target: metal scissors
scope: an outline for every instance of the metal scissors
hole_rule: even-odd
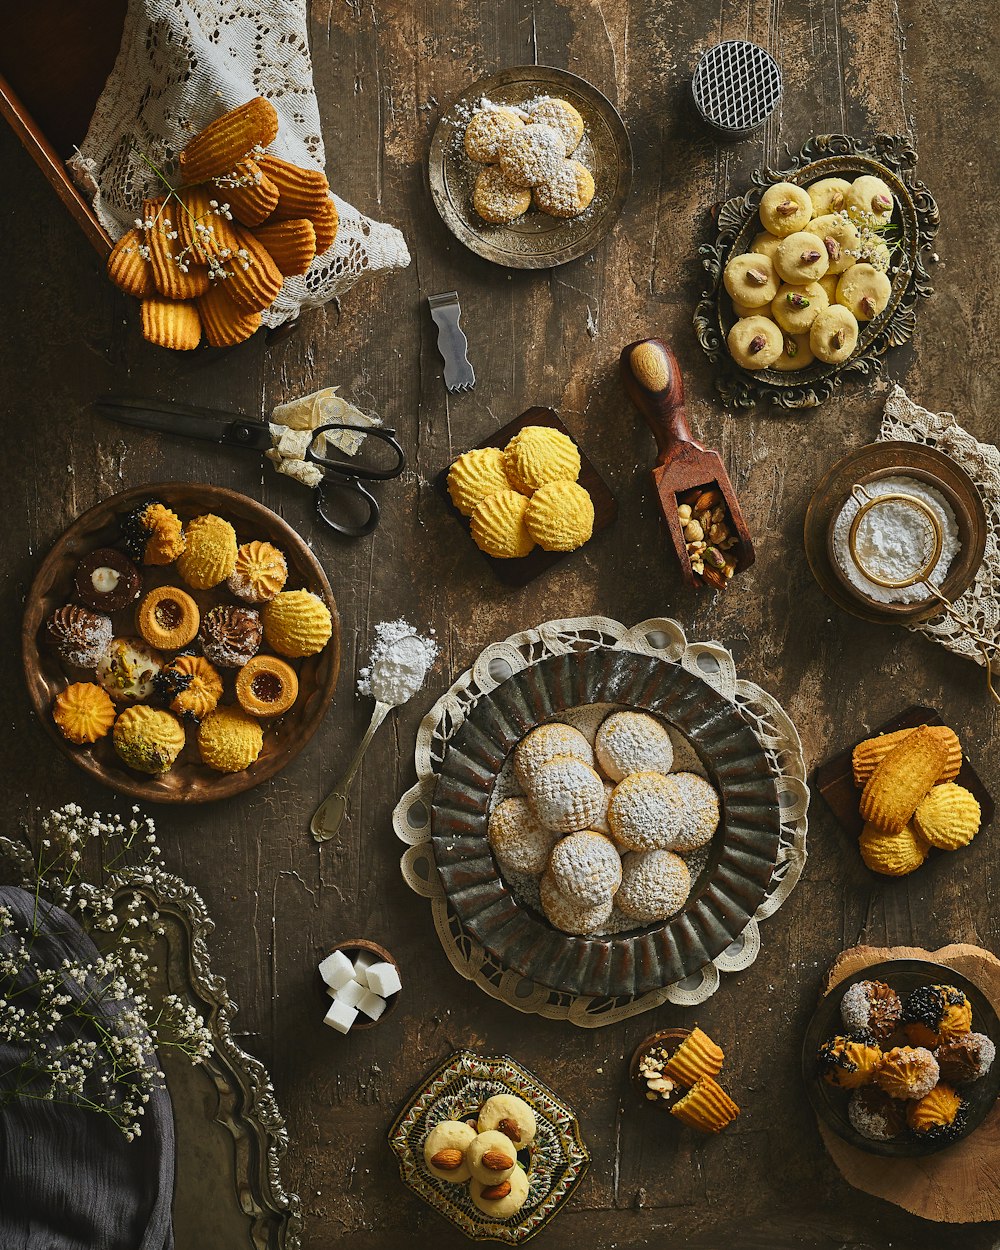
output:
[[[380,505],[366,484],[398,478],[406,466],[405,454],[392,428],[334,423],[315,428],[304,458],[322,469],[323,479],[315,489],[315,510],[320,521],[335,533],[357,538],[371,533],[379,522]],[[119,423],[178,436],[200,439],[222,445],[246,449],[262,455],[274,446],[268,424],[230,412],[186,406],[163,401],[108,397],[97,402],[96,407],[105,416]],[[392,455],[392,462],[387,466],[367,464],[356,458],[327,454],[323,436],[338,431],[352,431],[383,443]],[[363,506],[366,515],[358,522],[337,519],[331,512],[329,496],[334,490],[346,493]]]

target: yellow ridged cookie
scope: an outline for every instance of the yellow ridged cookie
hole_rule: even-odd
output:
[[[217,771],[229,773],[239,772],[250,766],[259,756],[263,746],[263,733],[260,723],[237,707],[221,706],[211,711],[200,724],[197,738],[200,755],[204,763]]]
[[[558,480],[576,481],[579,475],[581,464],[579,451],[572,439],[556,429],[545,426],[526,426],[511,439],[504,450],[506,474],[512,486],[523,494],[528,495],[547,483]]]
[[[268,307],[276,297],[283,283],[283,277],[266,249],[250,231],[237,227],[234,232],[238,243],[236,254],[224,262],[229,277],[224,278],[233,301],[252,312],[259,312]]]
[[[739,1108],[713,1078],[707,1076],[700,1079],[689,1092],[670,1109],[672,1114],[683,1123],[701,1132],[714,1133],[724,1128],[738,1116]]]
[[[858,744],[852,752],[852,766],[855,785],[859,788],[863,787],[882,759],[908,736],[913,733],[913,729],[902,729],[866,740]],[[963,758],[961,745],[955,732],[948,726],[928,726],[932,735],[944,744],[948,752],[945,766],[936,780],[937,783],[953,780],[961,772]]]
[[[278,135],[278,117],[274,106],[263,97],[257,97],[223,115],[208,125],[185,146],[179,157],[181,172],[186,183],[197,183],[228,172],[258,147],[267,147]]]
[[[215,280],[210,283],[208,291],[196,301],[206,340],[212,347],[229,347],[245,341],[260,327],[262,316],[260,311],[252,311],[236,303],[231,296],[227,281]]]
[[[143,299],[141,305],[141,324],[143,336],[151,343],[174,350],[192,350],[198,347],[201,339],[201,323],[194,302],[171,300],[154,296]]]
[[[478,504],[471,515],[470,529],[474,542],[486,553],[497,558],[519,558],[528,555],[535,544],[525,524],[525,515],[529,502],[528,498],[514,490],[508,489],[490,495]]]
[[[165,203],[161,200],[146,200],[143,204],[143,220],[152,223],[144,230],[155,288],[163,297],[174,300],[186,300],[195,298],[206,291],[209,283],[208,272],[195,253],[186,252],[179,236],[178,220],[181,206],[173,201]]]
[[[722,1069],[724,1058],[724,1052],[712,1039],[696,1026],[683,1041],[670,1058],[663,1071],[664,1075],[688,1087],[693,1087],[699,1079],[716,1076]]]
[[[108,258],[107,271],[110,278],[121,290],[137,298],[142,298],[153,295],[156,291],[151,263],[148,257],[144,235],[137,229],[130,229],[119,239]]]
[[[79,745],[96,742],[109,732],[115,720],[114,704],[104,689],[93,683],[73,683],[57,695],[53,707],[53,718],[65,738],[71,742]]]
[[[906,824],[898,834],[888,834],[869,822],[865,827],[860,838],[859,847],[863,861],[868,868],[883,875],[904,876],[922,866],[929,852],[930,845],[912,824]]]
[[[310,214],[305,214],[313,223],[316,235],[316,249],[317,255],[323,255],[334,245],[339,229],[339,214],[332,197],[328,196],[316,211]]]
[[[265,221],[276,208],[279,198],[279,190],[253,160],[240,161],[231,172],[213,180],[214,198],[229,205],[233,216],[242,224],[249,227],[257,226]]]
[[[929,726],[920,726],[884,757],[877,766],[864,787],[859,806],[862,818],[888,834],[898,834],[911,819],[918,805],[934,784],[947,762],[948,750],[939,737],[933,734]]]
[[[319,653],[326,645],[332,634],[332,615],[326,603],[316,593],[303,589],[280,592],[263,606],[262,615],[265,641],[276,651],[289,658],[301,658]]]
[[[448,470],[447,485],[450,497],[455,507],[465,516],[470,516],[481,501],[493,494],[512,489],[504,467],[504,453],[499,447],[474,448],[460,455]]]
[[[949,1126],[953,1124],[961,1108],[962,1100],[958,1093],[950,1086],[940,1081],[929,1093],[919,1100],[910,1102],[907,1108],[906,1117],[909,1128],[917,1134]]]
[[[954,850],[969,844],[979,831],[981,820],[981,808],[975,797],[965,788],[952,782],[948,782],[934,787],[919,805],[914,816],[914,824],[921,835],[933,846],[946,850]]]
[[[240,247],[233,222],[227,218],[222,206],[225,201],[206,184],[183,189],[180,193],[180,203],[174,202],[172,219],[178,231],[180,245],[186,249],[190,248],[195,256],[207,262],[211,258],[222,263]]]
[[[299,218],[269,223],[254,230],[254,234],[271,256],[283,276],[301,275],[306,272],[316,254],[316,230],[309,218]]]
[[[548,483],[538,488],[531,497],[524,518],[528,531],[536,543],[546,551],[573,551],[592,537],[594,522],[594,504],[588,492],[576,482],[560,480]]]

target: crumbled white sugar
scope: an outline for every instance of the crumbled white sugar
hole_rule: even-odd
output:
[[[343,1034],[347,1034],[359,1015],[357,1009],[338,999],[333,999],[324,1018],[324,1024]]]
[[[401,981],[398,971],[390,962],[380,962],[369,968],[367,973],[369,987],[377,994],[384,998],[398,992],[401,988]]]
[[[418,634],[408,622],[400,618],[394,621],[382,622],[375,627],[375,637],[369,656],[368,664],[360,670],[357,688],[360,694],[394,706],[404,703],[419,691],[423,684],[427,673],[439,654],[438,644],[433,638]]]
[[[319,971],[322,978],[331,989],[336,991],[353,979],[354,975],[354,970],[352,962],[342,950],[335,950],[319,964]]]

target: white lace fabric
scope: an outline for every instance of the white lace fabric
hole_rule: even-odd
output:
[[[886,401],[879,440],[915,442],[935,448],[949,456],[968,473],[982,497],[987,517],[987,538],[983,561],[971,586],[954,604],[959,615],[970,622],[979,633],[990,640],[991,669],[1000,672],[1000,450],[994,445],[981,443],[960,425],[952,413],[934,413],[916,404],[897,383]],[[926,621],[908,626],[955,653],[985,666],[986,661],[979,644],[948,615],[942,613]]]
[[[72,176],[92,202],[97,217],[114,240],[134,225],[144,197],[162,192],[162,186],[141,155],[168,174],[176,172],[176,157],[191,137],[224,112],[260,94],[270,100],[279,114],[279,134],[269,151],[304,168],[325,169],[325,154],[308,40],[307,0],[129,0],[121,48],[79,151],[68,163]],[[263,324],[273,327],[295,317],[302,307],[317,307],[347,292],[362,276],[408,266],[410,258],[402,234],[391,225],[371,220],[334,193],[340,221],[336,241],[326,253],[316,258],[305,275],[286,278],[275,302],[263,313]]]
[[[415,753],[418,782],[397,802],[392,820],[397,837],[408,846],[400,865],[405,882],[417,893],[429,899],[437,936],[454,969],[489,995],[522,1012],[566,1021],[587,1029],[612,1024],[669,1002],[687,1007],[703,1002],[719,988],[722,974],[744,970],[754,962],[761,947],[760,924],[783,906],[805,867],[809,794],[802,745],[793,723],[775,699],[755,684],[738,678],[732,654],[717,642],[689,643],[679,622],[671,619],[649,619],[630,628],[609,618],[595,616],[551,621],[488,646],[425,715],[418,730]],[[778,858],[765,897],[739,938],[696,975],[633,999],[600,999],[560,992],[526,979],[506,968],[472,939],[450,909],[435,864],[429,817],[438,772],[449,742],[478,700],[496,689],[508,676],[550,656],[603,647],[627,650],[677,663],[738,706],[769,759],[782,813]]]

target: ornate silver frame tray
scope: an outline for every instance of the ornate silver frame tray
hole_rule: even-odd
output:
[[[448,902],[466,930],[505,967],[565,993],[611,997],[635,997],[696,974],[740,936],[764,897],[778,859],[782,823],[777,790],[767,755],[736,707],[679,665],[629,652],[597,650],[549,657],[509,678],[477,703],[447,747],[435,789],[430,818],[435,860]],[[490,796],[507,755],[531,728],[567,710],[591,702],[646,709],[676,727],[692,743],[722,799],[722,818],[704,870],[683,910],[671,919],[624,933],[578,939],[555,929],[539,914],[517,902],[501,877],[486,837]]]
[[[932,244],[940,223],[938,208],[928,189],[915,177],[916,153],[908,139],[878,133],[870,142],[841,135],[822,135],[811,138],[782,170],[763,169],[752,173],[752,189],[719,205],[716,217],[718,232],[713,243],[698,248],[710,281],[694,311],[693,322],[698,341],[716,369],[716,386],[726,405],[745,408],[763,400],[788,409],[812,408],[829,398],[846,378],[872,379],[881,373],[885,352],[909,341],[915,330],[917,300],[934,292],[922,255]],[[897,204],[892,221],[900,233],[892,260],[897,267],[888,306],[878,317],[863,326],[854,356],[837,366],[817,362],[800,371],[744,370],[731,360],[725,338],[735,319],[721,276],[730,257],[746,251],[754,235],[761,229],[757,212],[762,194],[773,182],[788,181],[805,186],[821,178],[835,176],[851,178],[874,173],[890,186]]]

